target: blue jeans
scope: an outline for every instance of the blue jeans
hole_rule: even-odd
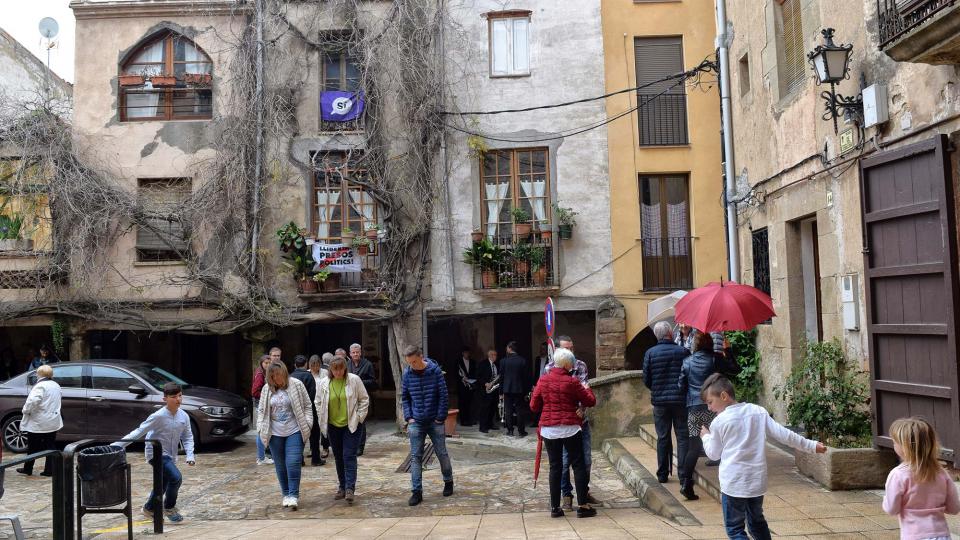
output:
[[[173,459],[170,456],[162,455],[162,465],[163,471],[162,478],[163,500],[163,508],[168,510],[176,507],[179,489],[182,484],[182,476],[175,464]],[[144,508],[149,511],[153,511],[153,505],[152,503],[154,494],[151,490]]]
[[[265,459],[265,448],[259,436],[256,436],[257,461],[261,461]],[[258,407],[259,403],[259,399],[253,397],[253,406],[254,420],[257,416]]]
[[[416,422],[408,424],[407,428],[411,449],[410,471],[411,475],[411,490],[415,492],[422,492],[422,459],[425,440],[429,436],[441,467],[442,477],[445,483],[453,480],[453,472],[451,462],[445,444],[445,437],[444,424],[433,422],[422,424],[417,420]]]
[[[763,496],[748,498],[732,497],[722,493],[721,501],[725,527],[728,537],[732,540],[750,540],[745,531],[745,521],[751,535],[754,540],[771,540],[771,535],[762,511]]]
[[[290,496],[299,497],[299,492],[304,445],[301,432],[297,432],[287,437],[270,436],[269,444],[274,461],[275,469],[283,496]]]
[[[584,466],[587,474],[588,483],[592,464],[591,437],[590,424],[586,420],[582,425],[582,442]],[[573,486],[570,479],[570,471],[571,465],[568,453],[564,447],[562,462],[561,491],[563,496],[572,496],[573,492]]]
[[[339,486],[339,490],[355,490],[357,477],[357,453],[361,437],[361,432],[359,426],[356,432],[351,433],[348,426],[338,427],[328,423],[328,436],[331,449],[334,455]]]

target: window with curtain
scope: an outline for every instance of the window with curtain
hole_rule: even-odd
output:
[[[137,259],[142,262],[183,260],[181,255],[189,251],[188,232],[176,214],[189,200],[192,188],[190,179],[138,179],[138,204],[146,215],[145,223],[137,227],[136,236]]]
[[[778,74],[781,97],[788,95],[803,86],[806,79],[807,62],[804,42],[800,0],[777,0],[776,19],[775,31],[777,48]]]
[[[512,210],[519,207],[525,210],[530,217],[535,229],[544,229],[549,227],[551,209],[549,183],[549,151],[546,147],[532,149],[500,150],[489,150],[482,156],[481,171],[482,180],[481,191],[483,202],[481,210],[484,232],[490,238],[510,240],[513,234]]]
[[[639,146],[678,145],[689,144],[687,120],[687,108],[685,86],[679,79],[659,80],[684,71],[682,37],[635,37],[635,63],[636,71],[639,132]]]
[[[680,175],[663,176],[640,176],[641,232],[644,284],[646,290],[688,288],[692,286],[692,248],[690,235],[688,177]]]
[[[530,11],[508,11],[487,13],[489,28],[489,51],[491,76],[509,76],[530,75],[529,48]]]
[[[316,237],[318,242],[329,243],[340,243],[343,229],[348,227],[357,235],[363,235],[368,223],[378,223],[378,208],[375,200],[369,192],[357,182],[367,182],[369,178],[360,153],[329,152],[314,155],[315,173],[311,214],[312,232]],[[376,245],[372,245],[371,253],[375,252]]]
[[[212,62],[208,56],[190,40],[178,34],[167,32],[148,41],[135,52],[120,68],[120,121],[170,120],[177,119],[208,119],[212,117],[212,94],[211,85]]]

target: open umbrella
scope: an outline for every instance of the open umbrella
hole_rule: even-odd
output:
[[[647,326],[652,328],[657,322],[664,321],[672,321],[675,315],[674,310],[676,303],[688,293],[682,290],[678,290],[671,293],[652,300],[648,305],[648,319]]]
[[[675,304],[675,320],[705,332],[740,331],[752,329],[758,324],[775,316],[770,296],[754,287],[725,281],[711,283],[691,291]]]

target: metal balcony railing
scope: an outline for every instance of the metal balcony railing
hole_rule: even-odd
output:
[[[686,94],[644,94],[640,93],[638,97],[639,111],[638,109],[640,146],[654,146],[685,145],[689,143],[687,124],[687,113]]]
[[[883,49],[909,32],[922,24],[940,11],[956,3],[956,0],[877,0],[879,40],[879,47]]]
[[[560,284],[557,272],[557,236],[553,235],[545,241],[538,232],[532,235],[529,243],[507,237],[494,237],[488,239],[495,245],[503,249],[504,255],[500,261],[488,268],[474,267],[474,290],[501,290],[556,287]]]
[[[693,287],[692,237],[664,237],[662,238],[646,238],[641,241],[642,246],[643,290],[660,290],[689,289]]]
[[[364,115],[362,114],[355,120],[344,122],[337,122],[321,120],[319,129],[321,133],[359,133],[364,131]]]

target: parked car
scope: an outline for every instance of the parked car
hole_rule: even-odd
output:
[[[176,382],[183,387],[182,409],[189,415],[196,445],[233,438],[247,431],[250,423],[250,408],[248,400],[230,392],[208,387],[193,386],[164,370],[144,362],[125,360],[88,360],[53,364],[54,378],[62,388],[62,413],[64,425],[56,440],[66,442],[89,438],[119,439],[137,427],[147,416],[163,406],[162,389],[167,382]],[[0,383],[0,429],[5,447],[14,452],[26,452],[26,434],[20,431],[21,409],[36,378],[35,371],[30,371]]]

